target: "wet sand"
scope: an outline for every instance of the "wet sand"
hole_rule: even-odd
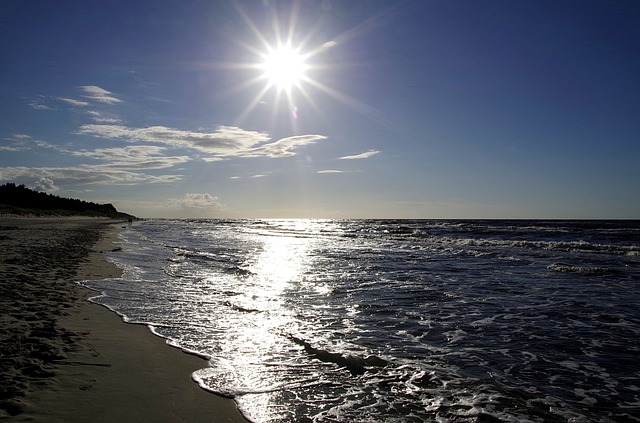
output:
[[[201,390],[189,377],[193,371],[206,366],[206,361],[167,345],[164,340],[151,334],[145,326],[125,324],[115,313],[86,300],[96,292],[78,286],[74,281],[119,276],[121,270],[105,260],[98,252],[114,250],[118,226],[107,220],[74,218],[68,219],[24,219],[2,218],[0,225],[0,420],[23,421],[74,422],[150,421],[169,422],[246,422],[232,401]]]

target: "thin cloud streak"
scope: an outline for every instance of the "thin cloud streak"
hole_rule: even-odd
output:
[[[380,153],[380,151],[375,150],[371,150],[366,152],[354,155],[352,155],[340,157],[341,160],[351,160],[366,159],[376,155]]]
[[[7,139],[11,139],[20,140],[31,139],[31,136],[26,134],[12,134],[10,138],[4,138]]]
[[[167,175],[155,176],[146,174],[111,168],[107,166],[99,165],[80,165],[75,167],[59,168],[44,168],[10,167],[0,168],[0,180],[19,181],[24,181],[29,183],[40,180],[44,178],[52,180],[58,185],[78,186],[79,185],[128,185],[149,183],[153,184],[160,183],[173,183],[181,180],[182,175]]]
[[[32,108],[36,110],[47,111],[56,110],[44,104],[42,100],[31,100],[26,102],[27,105]]]
[[[184,163],[192,159],[187,156],[164,156],[160,154],[167,150],[163,147],[145,145],[141,146],[132,146],[121,148],[106,148],[91,150],[85,150],[75,151],[71,153],[73,155],[111,162],[109,166],[115,166],[123,168],[138,169],[158,169],[170,167],[176,164]]]
[[[276,158],[292,156],[296,154],[291,150],[307,145],[315,143],[318,141],[326,139],[328,137],[321,135],[302,135],[298,136],[286,137],[272,143],[264,145],[253,150],[247,154],[242,154],[245,156],[251,156],[255,155]]]
[[[118,124],[122,121],[119,119],[113,117],[105,116],[99,112],[91,110],[90,111],[86,111],[86,115],[87,113],[91,117],[94,122],[101,124]]]
[[[111,104],[122,103],[122,101],[114,96],[113,93],[100,87],[96,86],[80,86],[79,88],[85,93],[84,97],[89,99],[100,103]]]
[[[0,151],[12,151],[14,152],[27,150],[30,148],[24,145],[20,145],[16,143],[17,144],[15,144],[8,146],[0,146]]]
[[[132,142],[148,142],[159,143],[180,148],[189,148],[218,157],[267,157],[276,158],[292,156],[296,154],[295,149],[328,138],[322,135],[303,135],[284,138],[274,142],[263,144],[271,139],[266,133],[246,130],[231,126],[218,126],[215,132],[201,132],[181,130],[160,126],[156,126],[144,128],[131,128],[120,125],[109,125],[87,124],[80,127],[75,133],[79,135],[87,135],[110,139],[117,139]]]
[[[165,144],[173,147],[192,148],[214,154],[228,154],[232,152],[245,150],[261,142],[269,140],[268,134],[260,132],[243,130],[237,127],[219,126],[215,132],[207,133],[174,129],[163,126],[155,126],[144,128],[131,128],[119,125],[108,125],[89,124],[81,126],[75,134],[93,136],[110,139],[117,139],[135,142],[151,142]]]
[[[206,209],[215,209],[215,210],[224,208],[224,204],[220,203],[219,198],[208,193],[186,193],[181,199],[171,198],[168,199],[165,204],[167,208],[175,208],[183,210]]]
[[[12,134],[11,136],[3,139],[11,142],[11,144],[6,146],[0,146],[0,151],[24,151],[31,150],[36,147],[41,148],[55,149],[59,151],[66,152],[67,151],[58,146],[49,143],[45,141],[33,139],[31,136],[24,134]]]
[[[73,106],[80,107],[86,107],[90,105],[90,103],[88,102],[73,99],[62,97],[57,97],[57,100],[64,102]]]
[[[0,151],[12,151],[14,152],[28,150],[31,148],[29,144],[32,140],[31,136],[24,134],[13,134],[9,137],[4,138],[4,140],[8,141],[12,144],[0,146]]]

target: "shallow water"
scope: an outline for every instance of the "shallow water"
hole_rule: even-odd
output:
[[[312,421],[535,421],[640,421],[640,366],[638,362],[640,326],[640,221],[455,221],[355,220],[156,220],[137,223],[122,231],[122,251],[108,256],[126,270],[122,278],[85,282],[104,294],[94,301],[107,305],[130,321],[147,323],[154,331],[182,348],[209,357],[209,366],[193,375],[204,388],[234,398],[246,416],[257,422]]]

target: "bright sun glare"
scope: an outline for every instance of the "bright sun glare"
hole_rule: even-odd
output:
[[[256,61],[228,64],[233,68],[248,69],[258,71],[254,78],[239,83],[233,90],[243,90],[256,84],[265,83],[236,120],[243,122],[260,104],[269,104],[273,106],[273,116],[278,115],[282,98],[286,101],[292,123],[298,119],[297,111],[301,101],[315,110],[318,116],[324,117],[321,107],[314,101],[314,93],[321,92],[353,109],[371,117],[377,121],[386,121],[385,116],[369,106],[345,95],[316,79],[323,69],[331,69],[330,63],[322,63],[321,56],[352,37],[358,35],[360,31],[351,31],[313,46],[309,45],[311,40],[321,38],[312,30],[306,34],[295,27],[298,19],[297,9],[293,9],[289,18],[274,17],[271,30],[263,32],[259,27],[242,9],[238,8],[240,15],[256,39],[249,42],[239,39],[238,43],[255,55]],[[268,98],[269,92],[275,91],[275,98]]]
[[[276,48],[270,48],[268,52],[264,57],[264,62],[262,65],[264,76],[268,81],[270,86],[275,86],[280,90],[289,90],[294,86],[298,86],[300,82],[305,76],[304,72],[306,68],[305,61],[305,57],[297,50],[288,45],[284,45]]]

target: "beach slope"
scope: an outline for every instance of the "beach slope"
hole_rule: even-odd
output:
[[[118,276],[121,270],[105,260],[98,252],[113,250],[116,237],[115,226],[106,219],[47,219],[0,219],[0,342],[0,420],[23,421],[72,422],[152,421],[165,422],[245,422],[232,400],[219,397],[200,389],[189,377],[193,371],[207,365],[204,360],[171,347],[162,339],[151,334],[145,326],[125,324],[117,315],[102,307],[88,302],[87,298],[97,293],[78,286],[74,281]]]

